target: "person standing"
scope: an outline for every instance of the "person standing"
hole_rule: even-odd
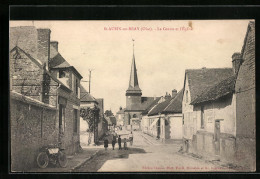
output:
[[[107,136],[104,141],[104,147],[106,151],[108,146],[108,141]]]
[[[121,138],[119,134],[118,142],[119,150],[122,150],[121,145]]]
[[[133,143],[133,135],[131,130],[131,133],[129,135],[130,144],[132,147]]]
[[[125,137],[124,139],[124,150],[128,150],[127,146],[127,142]]]
[[[116,140],[116,136],[114,135],[112,139],[112,143],[113,151],[115,146]]]

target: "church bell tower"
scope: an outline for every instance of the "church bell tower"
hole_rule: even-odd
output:
[[[133,55],[131,69],[130,75],[129,86],[127,90],[126,91],[126,109],[131,110],[137,109],[139,108],[141,104],[141,100],[142,92],[139,86],[138,81],[136,65],[135,61],[134,48],[134,43],[133,44]],[[132,41],[134,42],[134,40]]]

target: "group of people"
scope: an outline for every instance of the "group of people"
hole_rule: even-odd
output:
[[[121,137],[119,134],[117,141],[116,138],[117,138],[116,134],[114,134],[112,140],[112,146],[113,150],[114,150],[116,142],[118,143],[119,150],[123,150],[124,149],[124,150],[128,150],[127,146],[127,142],[126,138],[124,138],[123,143],[123,147],[125,148],[122,149],[121,142],[122,144]],[[108,147],[108,139],[109,138],[105,137],[104,142],[104,147],[106,151]],[[129,137],[130,145],[134,144],[133,143],[133,136],[132,131],[130,135],[129,133]]]

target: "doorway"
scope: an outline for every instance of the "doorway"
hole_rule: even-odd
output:
[[[216,120],[215,123],[214,137],[215,145],[215,154],[218,155],[220,154],[220,120]]]
[[[160,126],[160,117],[159,120],[157,122],[157,137],[159,140],[161,131]]]

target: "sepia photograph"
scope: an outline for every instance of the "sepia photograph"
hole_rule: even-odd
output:
[[[255,19],[221,20],[211,20],[38,20],[9,20],[9,49],[10,127],[10,169],[12,173],[77,173],[140,172],[144,173],[155,172],[256,172],[256,104],[255,63]]]

